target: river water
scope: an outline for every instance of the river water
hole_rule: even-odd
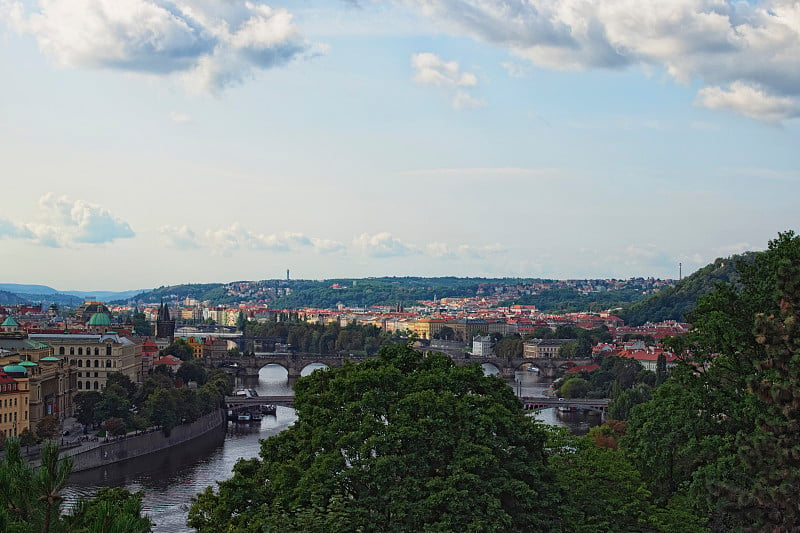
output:
[[[155,523],[154,532],[167,533],[194,531],[185,525],[192,497],[207,487],[232,476],[233,467],[238,459],[257,457],[259,449],[259,440],[275,434],[290,426],[296,418],[293,409],[278,406],[276,416],[266,416],[259,426],[230,425],[223,441],[216,437],[195,442],[191,446],[160,453],[99,469],[74,474],[64,494],[68,506],[81,497],[90,497],[102,486],[123,486],[133,491],[143,490],[145,494],[143,503],[144,511]],[[537,419],[547,424],[568,426],[573,433],[585,434],[591,425],[598,423],[600,419],[579,413],[558,413],[553,409],[547,409],[537,414]],[[287,395],[293,393],[287,382],[286,372],[282,367],[270,365],[260,370],[259,385],[253,386],[260,395]],[[516,393],[525,396],[541,396],[551,383],[530,372],[518,372],[513,386]],[[303,372],[311,372],[312,367]]]

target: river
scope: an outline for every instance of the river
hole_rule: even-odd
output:
[[[208,486],[231,477],[234,464],[241,458],[251,458],[258,455],[259,441],[281,431],[293,423],[296,418],[293,409],[278,406],[275,416],[266,416],[259,426],[230,425],[224,440],[221,444],[219,438],[193,443],[189,449],[183,447],[99,469],[74,474],[64,495],[68,505],[80,497],[91,497],[101,486],[123,486],[133,491],[143,490],[145,494],[143,503],[144,511],[155,523],[154,532],[169,533],[194,531],[185,525],[191,498]],[[600,420],[580,413],[557,413],[553,408],[537,413],[537,418],[547,424],[568,426],[573,433],[585,434],[591,426]],[[261,369],[258,385],[254,387],[260,395],[292,395],[284,368],[272,365]],[[525,396],[540,396],[551,384],[533,373],[519,371],[514,385],[515,391]]]

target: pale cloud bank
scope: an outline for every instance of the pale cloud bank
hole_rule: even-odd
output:
[[[43,52],[65,66],[102,68],[153,75],[179,74],[193,88],[215,91],[241,82],[261,70],[284,65],[294,59],[317,54],[319,49],[306,42],[293,22],[291,13],[284,8],[273,8],[259,2],[214,2],[203,0],[186,0],[179,2],[160,0],[39,0],[35,7],[11,0],[0,0],[0,18],[6,19],[18,32],[34,36]]]
[[[663,68],[675,79],[683,83],[698,79],[704,86],[698,94],[697,103],[712,109],[727,109],[759,120],[776,121],[797,116],[800,90],[800,3],[792,0],[770,0],[758,2],[736,2],[721,0],[610,0],[596,3],[579,0],[555,0],[534,3],[527,0],[394,0],[415,7],[453,34],[463,34],[510,50],[516,55],[540,66],[557,69],[620,69],[634,65]]]
[[[506,247],[498,243],[489,245],[459,244],[454,245],[441,242],[435,242],[420,246],[406,242],[388,232],[369,233],[365,232],[354,237],[349,245],[337,240],[308,236],[302,233],[290,232],[265,234],[247,228],[235,221],[228,227],[207,230],[200,234],[185,226],[163,226],[158,230],[162,243],[165,247],[181,251],[202,249],[218,255],[230,257],[239,251],[248,251],[282,253],[308,251],[319,254],[328,254],[353,255],[378,259],[385,259],[415,256],[422,256],[437,259],[483,259],[507,252]]]
[[[71,247],[77,245],[95,245],[113,242],[118,239],[133,238],[135,234],[128,223],[114,215],[106,208],[80,200],[73,200],[66,196],[57,197],[53,192],[40,197],[39,204],[40,209],[39,221],[17,222],[0,217],[0,238],[8,238],[24,240],[48,247]]]

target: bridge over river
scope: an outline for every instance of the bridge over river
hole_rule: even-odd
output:
[[[610,401],[606,398],[600,399],[576,399],[524,396],[519,398],[525,410],[539,410],[549,408],[562,408],[572,410],[585,410],[600,412],[604,418]],[[249,407],[262,407],[268,405],[278,405],[290,407],[294,407],[294,396],[288,395],[269,395],[267,396],[258,396],[247,398],[239,396],[232,396],[226,397],[225,402],[228,409],[237,409]]]
[[[268,365],[278,365],[287,370],[289,383],[293,384],[305,368],[314,365],[323,365],[330,368],[343,366],[344,361],[359,362],[373,356],[345,355],[328,355],[304,353],[256,352],[253,356],[238,356],[204,357],[203,362],[207,368],[223,368],[239,377],[251,380],[257,380],[261,368]],[[500,376],[507,379],[513,379],[517,371],[527,370],[531,367],[543,377],[553,378],[576,365],[587,365],[593,362],[589,359],[528,358],[445,354],[450,356],[457,365],[477,364],[490,365],[496,368]],[[432,353],[437,350],[427,350]]]

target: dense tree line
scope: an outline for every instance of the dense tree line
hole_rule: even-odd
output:
[[[297,382],[295,401],[298,419],[291,428],[263,442],[259,458],[237,462],[233,478],[196,496],[190,512],[188,524],[202,533],[215,531],[392,532],[416,531],[577,532],[693,532],[696,517],[657,506],[641,475],[621,451],[597,444],[617,441],[616,426],[609,426],[609,434],[597,432],[593,437],[577,437],[555,428],[548,429],[526,416],[510,388],[497,377],[484,376],[479,365],[457,367],[451,359],[436,353],[426,357],[404,344],[383,347],[378,358],[314,374]]]
[[[134,384],[126,375],[118,373],[109,374],[106,386],[102,391],[83,391],[75,394],[76,417],[79,422],[87,426],[100,427],[112,435],[121,435],[133,430],[140,430],[152,426],[161,426],[167,435],[178,424],[192,422],[222,406],[224,402],[224,396],[231,393],[232,387],[229,377],[222,370],[207,371],[196,361],[188,361],[183,363],[174,377],[165,367],[158,368],[149,375],[141,385]],[[191,382],[197,383],[197,388],[175,385]]]
[[[625,451],[659,502],[688,509],[703,520],[712,531],[797,531],[800,527],[800,429],[800,401],[797,394],[800,383],[800,239],[788,231],[769,243],[769,249],[736,265],[741,277],[736,284],[722,285],[699,301],[692,317],[694,328],[687,338],[672,341],[673,349],[684,355],[685,364],[673,371],[665,383],[654,391],[652,400],[633,408],[626,436],[621,440]]]
[[[580,312],[590,310],[598,310],[621,307],[640,300],[644,298],[642,291],[637,289],[625,289],[586,293],[576,289],[565,288],[544,290],[536,294],[527,295],[502,301],[498,306],[523,305],[535,305],[541,312],[557,313]]]
[[[753,260],[754,253],[748,253],[741,255],[737,255],[727,258],[720,258],[680,281],[673,287],[668,287],[661,291],[642,300],[626,306],[619,316],[626,321],[627,325],[638,326],[648,322],[660,322],[666,320],[686,321],[697,304],[698,299],[712,292],[718,284],[735,284],[739,278],[738,265],[745,265]]]
[[[330,323],[325,325],[309,323],[297,320],[292,320],[292,316],[284,316],[281,321],[273,320],[264,323],[248,322],[245,327],[245,336],[268,337],[274,337],[286,340],[294,351],[329,355],[332,354],[347,353],[372,355],[376,353],[380,346],[396,341],[397,337],[374,325],[361,325],[352,323],[343,327],[336,323]]]

